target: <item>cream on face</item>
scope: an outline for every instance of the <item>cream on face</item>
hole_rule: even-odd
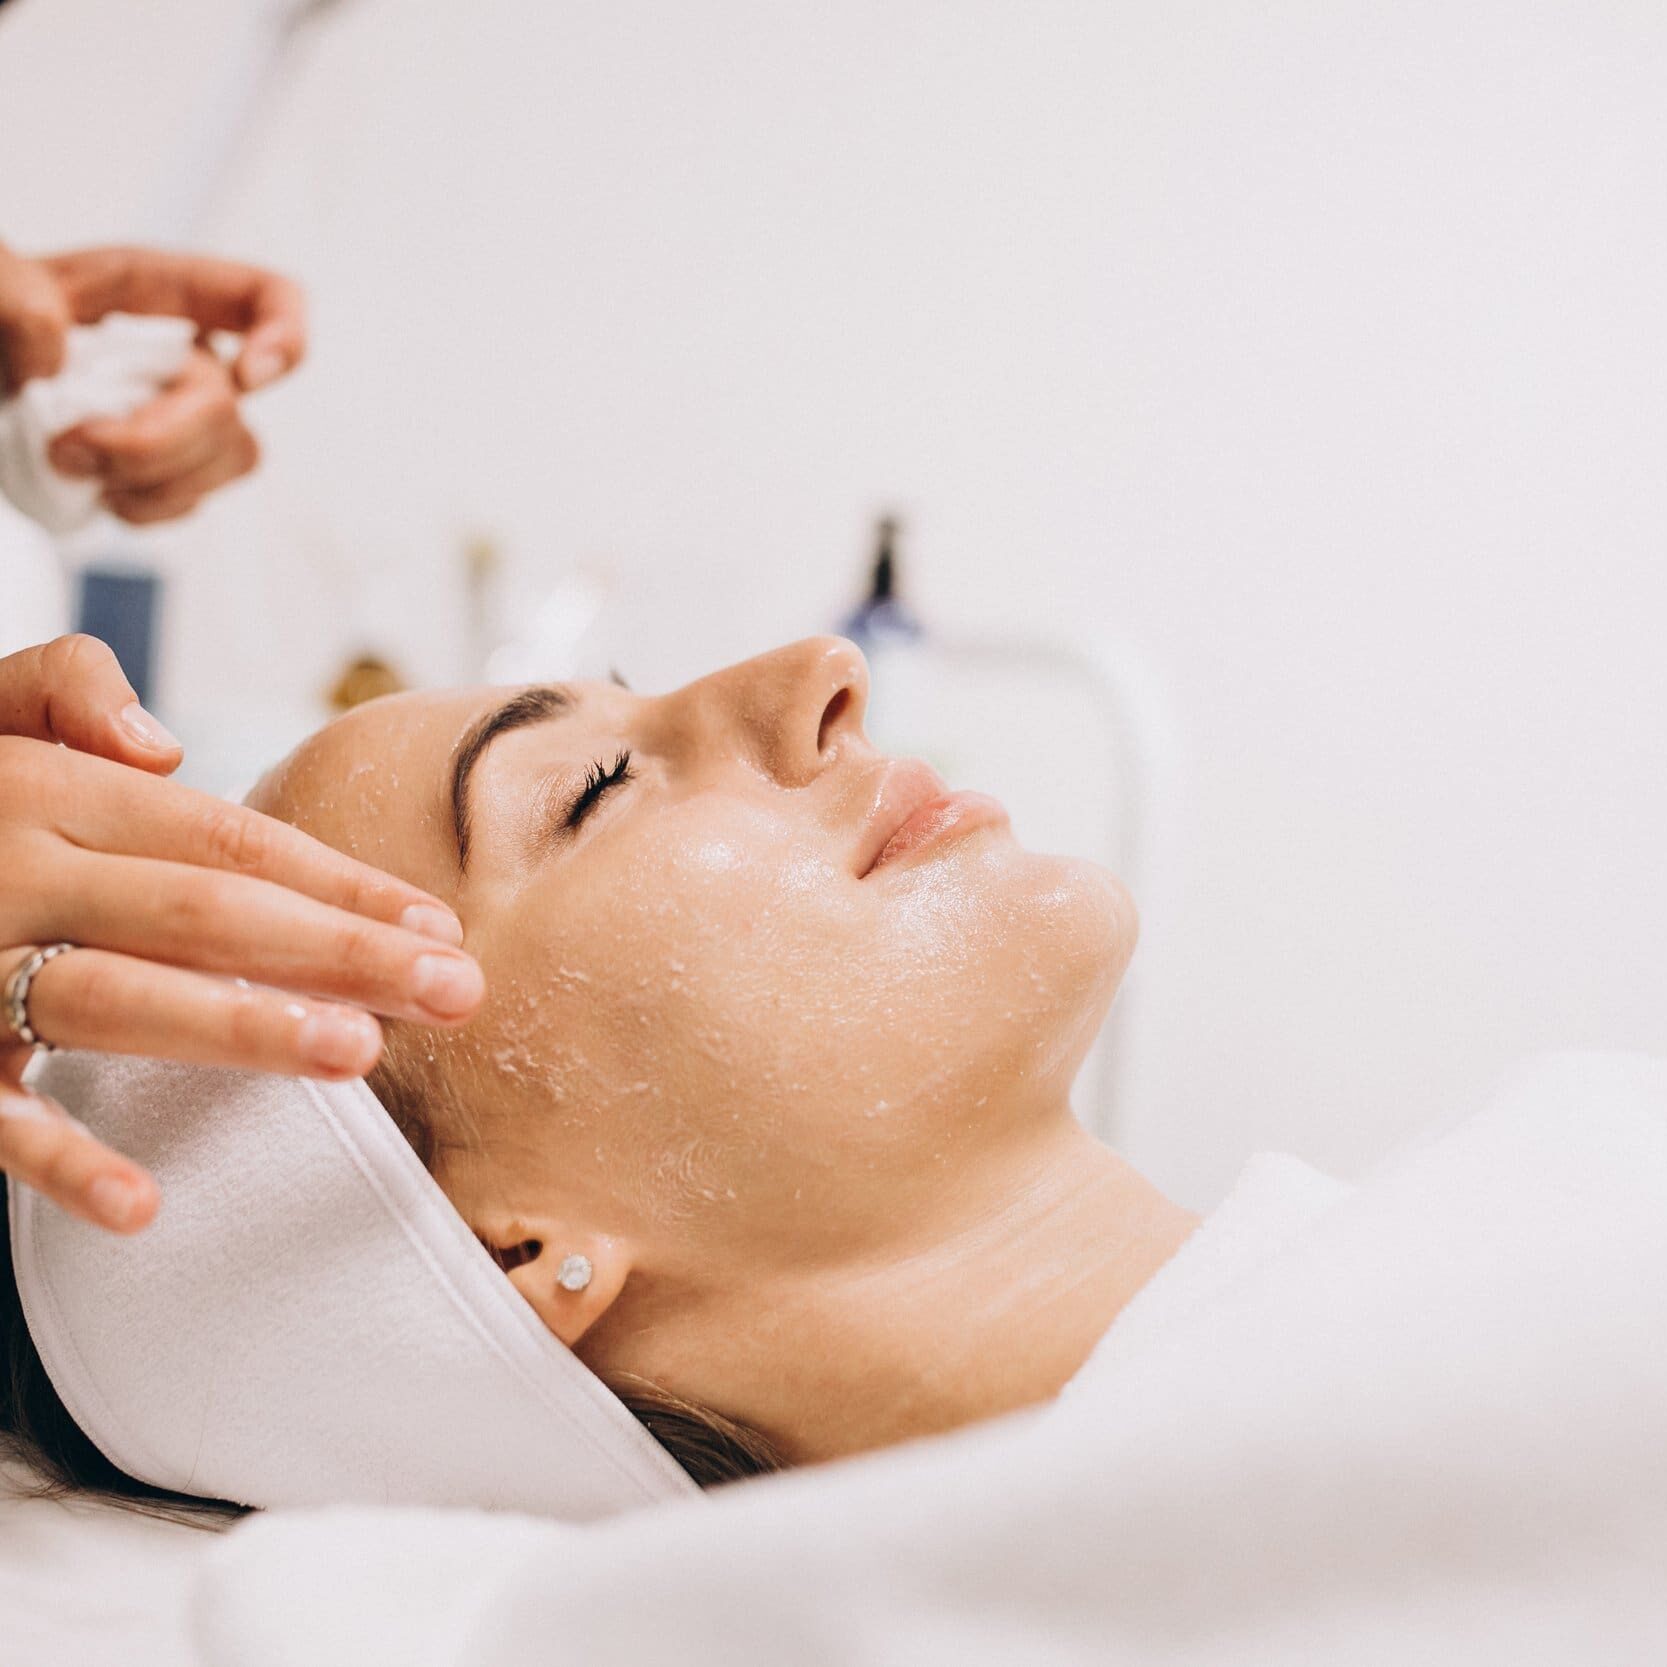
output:
[[[1035,1118],[1056,1116],[1134,946],[1134,914],[1117,880],[1091,864],[1024,851],[992,800],[948,794],[922,765],[883,758],[861,730],[868,680],[860,654],[841,639],[811,639],[654,698],[605,684],[581,684],[476,750],[466,792],[467,866],[458,861],[452,785],[459,752],[514,692],[483,690],[393,697],[358,710],[309,741],[266,785],[262,802],[323,838],[429,888],[455,905],[489,985],[482,1013],[463,1032],[418,1037],[480,1131],[480,1148],[443,1158],[438,1177],[471,1223],[502,1234],[550,1209],[629,1246],[644,1300],[676,1292],[684,1313],[745,1283],[910,1256],[992,1206],[981,1194],[993,1157]]]

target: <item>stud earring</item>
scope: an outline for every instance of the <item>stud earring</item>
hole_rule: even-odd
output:
[[[586,1288],[591,1281],[593,1269],[589,1258],[582,1254],[574,1253],[563,1258],[557,1273],[557,1283],[568,1292],[577,1292]]]

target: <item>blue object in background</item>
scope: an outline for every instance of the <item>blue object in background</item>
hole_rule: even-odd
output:
[[[901,523],[891,515],[878,520],[867,596],[840,625],[840,632],[868,653],[881,644],[912,642],[922,636],[921,623],[902,600],[899,567],[896,548]]]
[[[80,575],[76,629],[104,640],[114,651],[141,704],[151,705],[161,584],[158,574],[131,567],[122,569],[88,567]]]

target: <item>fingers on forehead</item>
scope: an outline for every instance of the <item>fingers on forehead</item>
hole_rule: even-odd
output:
[[[120,856],[84,858],[69,867],[75,891],[52,918],[52,936],[78,943],[94,942],[111,951],[365,1006],[377,1012],[441,1023],[462,1023],[477,1009],[484,990],[478,966],[450,944],[324,903],[260,877],[208,870],[177,862]]]
[[[436,901],[426,892],[328,846],[305,832],[249,809],[209,798],[196,814],[201,864],[232,869],[276,882],[325,903],[368,917],[395,924],[412,904],[431,905]]]
[[[106,761],[77,754],[64,760],[73,776],[54,811],[65,834],[87,849],[233,871],[272,881],[311,898],[377,920],[397,924],[407,907],[437,903],[430,893],[332,848],[299,829],[254,810],[178,784],[138,775]]]

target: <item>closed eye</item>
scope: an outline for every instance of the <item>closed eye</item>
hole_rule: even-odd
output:
[[[622,750],[617,755],[611,767],[606,767],[599,759],[591,765],[583,786],[567,808],[565,815],[565,828],[571,831],[578,828],[588,814],[610,789],[632,778],[631,762],[632,754],[627,750]]]

